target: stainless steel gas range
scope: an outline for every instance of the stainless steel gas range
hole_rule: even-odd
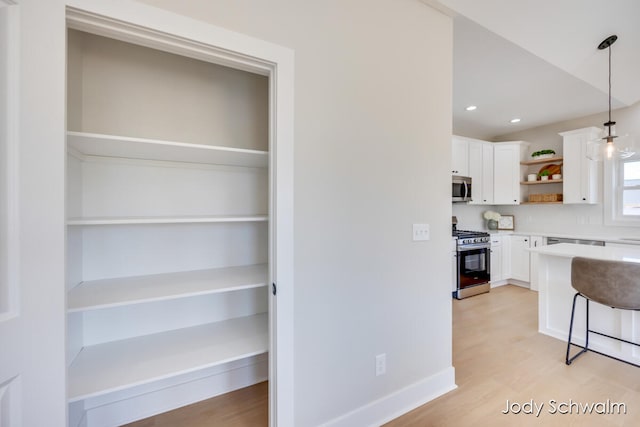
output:
[[[454,298],[461,299],[490,291],[490,233],[464,230],[456,230],[454,225],[453,236],[457,237],[456,250],[457,275],[456,284],[456,289],[453,293]]]

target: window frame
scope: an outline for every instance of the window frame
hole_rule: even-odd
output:
[[[625,226],[640,227],[640,215],[624,215],[623,208],[624,190],[640,190],[640,185],[629,187],[624,187],[624,164],[630,162],[640,162],[640,156],[633,156],[627,159],[618,159],[605,161],[604,173],[605,177],[604,184],[604,213],[605,225],[618,226]]]

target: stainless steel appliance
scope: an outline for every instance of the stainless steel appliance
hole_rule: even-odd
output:
[[[461,299],[490,291],[490,237],[489,233],[464,230],[456,230],[454,224],[453,236],[457,236],[456,251],[457,274],[456,285],[456,289],[453,293],[454,298]]]
[[[454,175],[452,178],[452,202],[466,202],[471,201],[472,193],[472,177],[458,176]]]
[[[604,241],[579,239],[563,238],[547,237],[547,245],[551,245],[555,244],[566,243],[579,244],[597,246],[605,246]]]

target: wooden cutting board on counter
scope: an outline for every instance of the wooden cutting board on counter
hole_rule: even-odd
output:
[[[540,170],[538,174],[540,175],[544,170],[548,171],[548,175],[551,176],[554,174],[561,174],[562,165],[560,164],[549,164],[544,166],[540,169]]]

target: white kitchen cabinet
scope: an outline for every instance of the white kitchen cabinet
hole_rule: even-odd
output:
[[[494,148],[492,143],[484,143],[482,146],[482,175],[481,196],[482,204],[489,205],[494,204]],[[478,189],[478,186],[474,187]]]
[[[465,176],[469,176],[469,150],[468,139],[460,137],[454,135],[452,138],[452,175]]]
[[[494,143],[493,147],[494,155],[494,172],[493,181],[494,197],[493,204],[498,205],[512,205],[519,204],[521,200],[521,191],[520,187],[521,175],[521,167],[520,163],[524,155],[525,147],[529,144],[521,141],[512,142]]]
[[[270,264],[272,259],[270,198],[269,125],[269,77],[131,44],[71,29],[68,34],[67,249],[68,398],[70,419],[92,416],[118,420],[118,424],[173,408],[182,401],[189,403],[268,379],[268,356],[270,345]],[[230,103],[243,120],[230,120],[224,112]]]
[[[468,204],[487,205],[493,205],[493,167],[494,167],[492,143],[479,140],[469,140],[468,144],[469,148],[469,175],[472,179],[472,199]]]
[[[510,277],[514,279],[526,282],[530,282],[530,254],[528,250],[530,246],[530,236],[512,235],[510,236],[511,246],[511,272]]]
[[[563,155],[564,159],[563,170],[563,203],[568,204],[597,204],[599,201],[599,169],[598,162],[587,158],[587,145],[589,141],[598,138],[601,130],[595,127],[584,128],[560,133],[563,138]]]
[[[469,168],[468,166],[469,175],[468,176],[472,178],[472,196],[469,204],[483,204],[483,187],[482,182],[483,174],[482,151],[482,142],[470,140],[468,141],[469,157]]]
[[[537,255],[531,253],[529,254],[530,264],[530,289],[536,291],[538,290],[538,282],[540,281],[534,279],[534,275],[538,273],[538,259]],[[541,236],[531,236],[529,244],[531,248],[535,248],[540,247],[545,245],[545,238]]]
[[[511,278],[511,235],[502,235],[502,276],[504,280]]]
[[[505,279],[503,269],[503,237],[498,235],[492,235],[491,238],[490,273],[491,280],[492,284],[501,281]]]

